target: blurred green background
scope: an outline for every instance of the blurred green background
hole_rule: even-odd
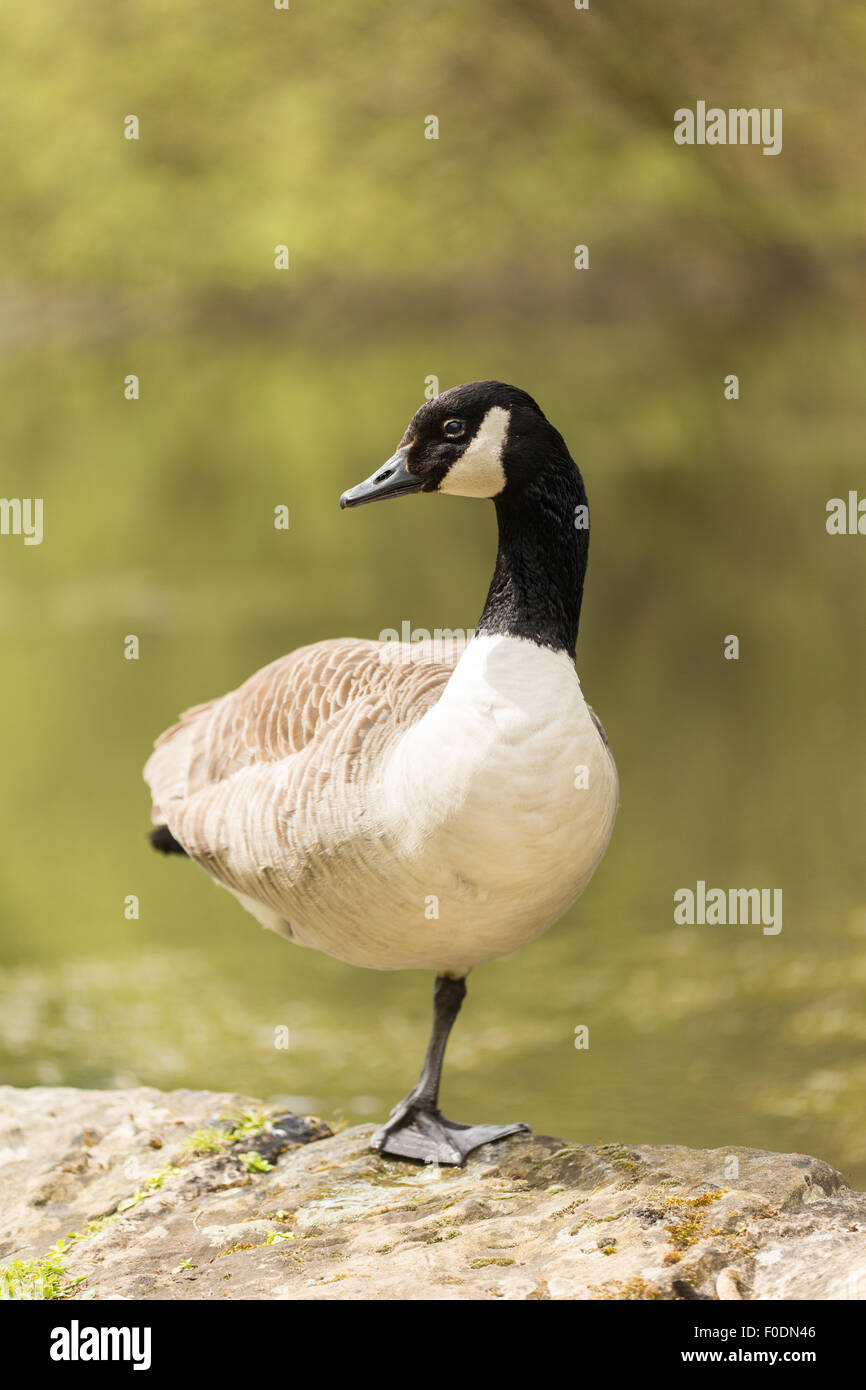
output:
[[[826,500],[866,486],[864,466],[864,11],[856,0],[722,4],[620,0],[615,15],[551,0],[321,5],[145,0],[130,8],[92,0],[34,8],[14,0],[3,9],[0,492],[46,499],[43,545],[0,536],[3,760],[0,983],[0,1073],[14,1084],[202,1086],[286,1099],[337,1120],[381,1119],[414,1079],[429,1028],[430,978],[361,972],[280,942],[190,865],[151,854],[142,766],[153,738],[185,707],[233,687],[260,665],[307,640],[401,626],[472,627],[483,605],[496,537],[491,507],[424,498],[341,516],[336,499],[390,453],[433,374],[442,386],[493,376],[528,388],[569,441],[591,493],[594,535],[577,661],[585,692],[604,720],[621,773],[622,807],[611,847],[584,899],[536,946],[476,971],[446,1066],[445,1110],[459,1120],[513,1120],[575,1140],[761,1146],[814,1152],[866,1181],[866,891],[863,853],[865,538],[826,535]],[[784,108],[784,149],[675,147],[673,111],[696,103]],[[783,888],[784,928],[673,926],[673,892],[702,878],[712,885]],[[727,633],[740,636],[740,661],[722,659]],[[290,507],[290,531],[273,530],[273,507]],[[572,268],[575,244],[590,246],[590,270]],[[724,400],[723,377],[739,374],[741,399]],[[140,636],[140,661],[123,660],[126,634]],[[127,373],[141,377],[141,400],[123,399]],[[140,141],[123,139],[125,115],[140,117]],[[273,269],[276,244],[290,246],[290,270]],[[576,1025],[590,1026],[590,1050],[574,1050]],[[124,918],[126,895],[140,896],[140,920]],[[428,114],[440,118],[439,141],[423,138]],[[292,1034],[288,1052],[272,1045],[279,1024]]]

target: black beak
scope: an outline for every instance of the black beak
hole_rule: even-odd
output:
[[[422,486],[422,481],[408,471],[407,464],[408,448],[401,448],[376,472],[363,482],[343,493],[340,499],[340,509],[363,505],[377,500],[420,491]]]

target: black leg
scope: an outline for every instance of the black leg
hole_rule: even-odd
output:
[[[462,1165],[467,1155],[478,1146],[529,1129],[523,1122],[504,1125],[463,1125],[444,1119],[438,1108],[438,1096],[444,1055],[450,1033],[466,993],[465,979],[454,979],[440,974],[435,981],[433,1027],[423,1067],[417,1084],[402,1102],[393,1110],[389,1121],[374,1134],[370,1146],[384,1154],[434,1163]]]

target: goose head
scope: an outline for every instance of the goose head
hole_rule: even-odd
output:
[[[574,655],[589,545],[589,512],[582,477],[563,439],[526,391],[489,379],[458,386],[425,403],[413,417],[395,453],[373,475],[341,496],[340,507],[352,507],[408,493],[433,492],[493,500],[498,522],[498,552],[485,606],[477,625],[478,633],[526,638],[538,645]]]
[[[409,493],[434,492],[477,498],[515,498],[524,489],[564,466],[577,473],[561,436],[549,423],[534,400],[523,390],[497,381],[487,380],[456,386],[422,405],[412,418],[395,453],[367,479],[347,491],[339,499],[343,509]]]

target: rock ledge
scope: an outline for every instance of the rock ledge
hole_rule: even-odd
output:
[[[272,1114],[251,1098],[210,1092],[108,1091],[1,1087],[0,1092],[0,1296],[108,1299],[855,1299],[866,1297],[866,1195],[852,1191],[840,1174],[818,1158],[737,1148],[700,1151],[674,1146],[580,1146],[545,1137],[520,1135],[476,1151],[463,1169],[428,1169],[378,1158],[367,1147],[372,1125],[332,1134],[320,1121]]]

